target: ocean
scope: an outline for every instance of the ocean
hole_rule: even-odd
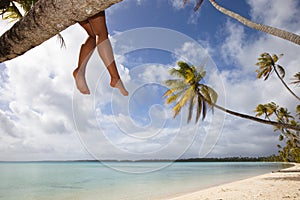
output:
[[[288,167],[280,163],[250,162],[178,162],[174,163],[156,162],[109,162],[105,163],[95,162],[0,162],[0,200],[91,200],[134,200],[161,199],[195,191],[217,185],[251,177]]]

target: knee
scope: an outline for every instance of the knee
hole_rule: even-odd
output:
[[[89,35],[88,39],[86,40],[91,41],[96,41],[96,35]]]
[[[104,32],[100,33],[96,33],[96,37],[97,43],[102,42],[108,39],[108,33],[107,32]]]
[[[85,47],[95,47],[96,45],[96,36],[89,36],[87,39],[82,45],[83,49]]]

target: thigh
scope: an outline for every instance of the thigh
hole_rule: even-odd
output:
[[[106,23],[105,11],[101,11],[101,12],[92,17],[88,19],[89,23],[92,28],[93,31],[95,35],[107,37],[108,33]]]

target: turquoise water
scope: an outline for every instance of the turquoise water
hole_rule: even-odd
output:
[[[156,199],[172,196],[179,194],[191,192],[216,185],[266,173],[286,167],[279,163],[245,162],[241,163],[237,162],[229,163],[200,162],[164,164],[160,163],[139,162],[131,163],[118,162],[102,164],[97,162],[31,162],[26,163],[0,163],[0,200],[46,200],[50,199],[61,200],[73,199],[84,200],[94,199],[105,200],[116,200],[127,199],[125,200]],[[128,173],[126,169],[135,170],[145,173]],[[143,169],[158,169],[151,172],[147,172]]]

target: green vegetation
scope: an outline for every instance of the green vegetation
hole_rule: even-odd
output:
[[[175,114],[174,115],[175,118],[178,115],[182,107],[188,103],[189,107],[188,122],[191,120],[193,111],[194,105],[197,105],[196,118],[197,123],[202,113],[202,119],[205,119],[206,114],[207,110],[207,106],[213,107],[215,105],[218,96],[216,92],[210,87],[201,83],[202,79],[206,76],[206,72],[202,70],[197,71],[195,67],[191,66],[184,62],[178,62],[179,69],[174,68],[170,70],[170,74],[178,77],[178,79],[166,80],[165,84],[171,88],[164,94],[164,97],[167,97],[166,102],[168,104],[178,101],[177,102],[173,109]]]
[[[279,126],[274,126],[274,131],[280,131],[279,140],[285,142],[285,146],[278,145],[279,151],[279,155],[282,160],[288,162],[296,162],[300,163],[300,132],[288,128],[284,128]],[[295,109],[295,114],[294,116],[289,112],[287,108],[280,107],[280,106],[273,102],[269,103],[259,104],[255,110],[257,116],[264,116],[265,119],[271,120],[272,116],[277,122],[288,124],[295,125],[300,125],[300,105],[297,105]],[[278,56],[275,54],[271,56],[269,53],[263,53],[258,59],[257,65],[260,69],[256,70],[257,74],[257,78],[263,78],[263,76],[266,81],[270,76],[270,74],[274,71],[277,76],[286,89],[288,90],[293,97],[300,101],[300,99],[287,85],[284,80],[285,73],[285,69],[277,63],[279,59],[282,55]],[[294,75],[294,79],[293,84],[299,84],[300,80],[299,72]]]

